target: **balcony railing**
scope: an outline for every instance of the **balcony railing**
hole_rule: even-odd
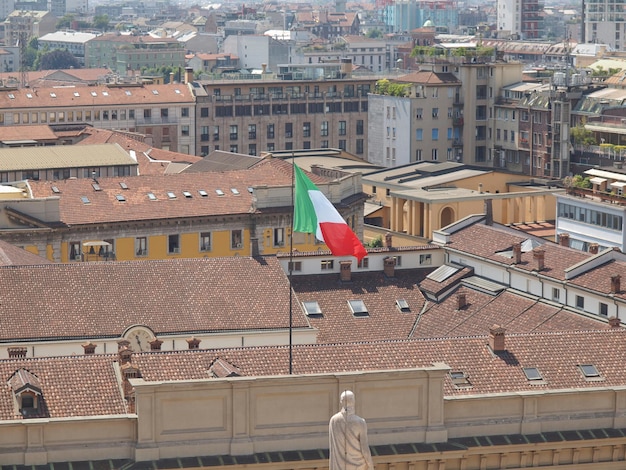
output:
[[[609,192],[605,191],[599,191],[590,189],[582,188],[575,188],[567,188],[567,194],[575,196],[618,205],[622,206],[626,206],[626,197]]]

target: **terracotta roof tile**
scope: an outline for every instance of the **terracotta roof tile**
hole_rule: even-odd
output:
[[[28,267],[16,267],[0,269],[0,288],[2,292],[0,334],[0,339],[118,337],[131,325],[140,324],[148,326],[157,334],[180,332],[213,332],[258,329],[283,329],[288,326],[289,298],[288,279],[275,257],[256,259],[244,257],[231,257],[132,262],[57,264]],[[294,315],[294,327],[308,327],[303,315]]]
[[[11,244],[5,241],[0,240],[0,266],[18,266],[33,265],[52,264],[52,262],[45,258],[27,251]]]

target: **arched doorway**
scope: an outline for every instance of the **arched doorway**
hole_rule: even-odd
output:
[[[446,207],[441,211],[440,220],[440,227],[442,228],[454,222],[455,221],[455,217],[454,210],[450,207]]]

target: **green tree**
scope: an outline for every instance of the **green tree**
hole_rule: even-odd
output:
[[[381,38],[383,37],[383,32],[378,29],[371,29],[366,35],[366,37],[374,39]]]
[[[376,82],[375,87],[376,93],[383,95],[395,96],[399,97],[403,97],[407,96],[408,91],[410,87],[410,84],[399,84],[391,82],[387,79],[381,79]]]
[[[382,235],[380,235],[374,239],[370,240],[368,244],[367,242],[367,246],[373,248],[379,247],[383,247],[383,244]]]
[[[38,70],[50,70],[59,69],[80,68],[80,63],[70,52],[57,49],[52,51],[42,54],[38,61]]]
[[[72,27],[72,23],[76,17],[72,14],[65,14],[64,16],[60,18],[56,24],[56,28],[57,30],[68,29]]]
[[[98,30],[105,32],[108,30],[109,26],[109,17],[106,13],[101,15],[95,15],[93,19],[93,27]]]
[[[585,128],[584,123],[581,123],[571,129],[571,139],[575,145],[580,145],[584,147],[588,147],[596,144],[596,140],[594,136],[593,132]]]

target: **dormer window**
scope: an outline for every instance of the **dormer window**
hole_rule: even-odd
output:
[[[19,413],[25,418],[34,417],[42,417],[42,405],[43,399],[41,385],[39,379],[36,375],[25,369],[18,369],[9,379],[8,384],[13,391]]]

